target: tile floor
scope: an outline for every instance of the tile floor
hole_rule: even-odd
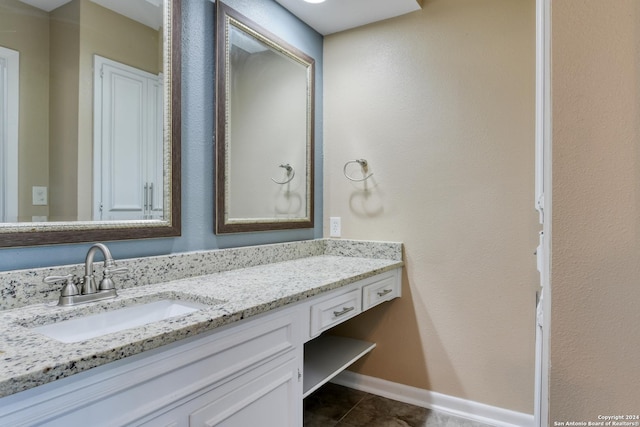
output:
[[[334,384],[328,383],[306,398],[304,402],[304,427],[447,427],[490,427],[483,424],[439,413],[423,408],[396,401]]]

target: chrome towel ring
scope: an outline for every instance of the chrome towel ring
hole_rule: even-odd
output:
[[[286,164],[281,164],[279,167],[286,169],[286,173],[288,178],[284,181],[280,182],[281,181],[276,181],[275,179],[271,178],[272,181],[277,184],[286,184],[290,182],[294,177],[295,175],[295,171],[293,167],[289,164],[288,163]]]
[[[366,180],[371,177],[373,173],[366,175],[368,168],[368,164],[367,160],[363,159],[358,159],[354,160],[348,161],[344,164],[343,172],[346,178],[352,181],[357,182],[361,182]],[[362,178],[354,178],[348,175],[347,170],[348,165],[354,163],[358,163],[362,169],[364,177]]]

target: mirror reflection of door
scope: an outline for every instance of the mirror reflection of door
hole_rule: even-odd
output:
[[[19,52],[11,49],[0,47],[0,222],[13,222],[17,220],[18,193],[18,125],[19,103]]]
[[[94,114],[94,185],[93,220],[122,220],[161,219],[163,215],[163,92],[162,77],[95,55]]]

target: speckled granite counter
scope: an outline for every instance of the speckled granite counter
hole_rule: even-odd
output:
[[[123,290],[118,282],[119,296],[114,300],[91,303],[73,307],[56,307],[57,292],[44,291],[50,299],[28,306],[16,296],[22,286],[40,287],[34,279],[78,268],[74,266],[0,273],[0,289],[5,297],[13,288],[15,308],[0,311],[0,396],[6,396],[129,356],[183,339],[341,287],[362,279],[402,266],[402,245],[397,243],[321,240],[203,252],[117,261],[119,265],[139,266],[136,271],[161,269],[167,278],[154,284],[143,278],[134,283],[132,277],[124,279],[128,286]],[[189,300],[206,304],[211,307],[190,314],[75,343],[64,344],[32,331],[30,327],[150,301],[167,298]],[[202,273],[209,267],[198,264],[220,258],[227,268],[216,264],[214,272]],[[30,285],[20,281],[30,277]],[[187,275],[193,262],[192,277]],[[181,261],[176,266],[176,257]]]

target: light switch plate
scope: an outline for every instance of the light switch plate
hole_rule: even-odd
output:
[[[32,205],[37,206],[42,206],[47,205],[47,187],[43,186],[32,186]]]

